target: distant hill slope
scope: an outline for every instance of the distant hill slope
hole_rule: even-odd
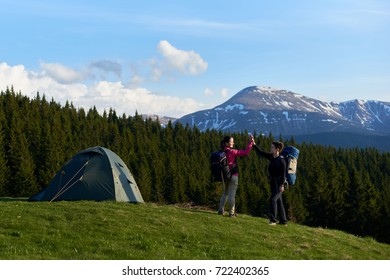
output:
[[[248,260],[278,259],[289,260],[313,259],[332,260],[390,260],[390,245],[379,243],[371,238],[360,238],[340,231],[320,228],[312,228],[292,223],[287,226],[268,226],[266,219],[243,215],[233,218],[218,216],[216,212],[201,208],[187,208],[172,206],[159,206],[155,204],[133,204],[113,202],[56,202],[52,203],[15,200],[10,199],[0,199],[0,210],[2,217],[0,252],[0,259],[6,260],[13,259],[36,260],[54,259],[59,260],[133,260],[156,260],[160,259],[175,260],[233,260],[237,259]]]
[[[294,136],[295,141],[299,143],[305,142],[306,143],[320,144],[324,146],[330,146],[344,148],[370,148],[374,147],[379,150],[383,152],[390,152],[390,136],[384,135],[374,135],[353,133],[343,132],[330,132],[328,133],[320,133],[314,134],[300,135]]]
[[[315,135],[327,133],[342,144],[345,140],[343,133],[351,135],[359,135],[359,145],[371,147],[373,143],[380,147],[386,142],[374,143],[371,139],[377,137],[380,141],[389,139],[380,136],[390,136],[390,102],[353,100],[339,103],[319,101],[290,91],[254,86],[243,89],[226,102],[212,109],[195,112],[182,117],[176,121],[198,127],[202,132],[212,128],[226,132],[241,132],[245,131],[266,134],[281,135],[285,137],[296,136],[303,141],[309,139],[319,144],[328,144],[319,137],[309,137]]]

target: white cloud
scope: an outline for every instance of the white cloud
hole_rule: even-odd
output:
[[[10,66],[5,63],[0,63],[0,76],[1,86],[0,90],[6,90],[4,88],[13,86],[15,91],[21,91],[21,93],[31,98],[35,97],[37,92],[48,97],[52,98],[56,101],[61,103],[67,100],[72,101],[77,101],[80,96],[87,94],[87,87],[82,84],[62,84],[45,74],[45,71],[38,73],[28,70],[27,71],[23,65]]]
[[[58,63],[41,63],[40,66],[42,71],[42,75],[50,77],[56,81],[60,83],[69,84],[82,81],[88,79],[103,79],[105,80],[109,78],[111,74],[114,74],[115,78],[121,78],[122,72],[122,66],[118,63],[108,60],[100,60],[94,62],[80,70],[76,70],[63,65]]]
[[[43,74],[44,76],[48,76],[61,83],[72,83],[84,80],[88,76],[88,72],[86,72],[82,73],[58,63],[41,63],[41,68],[43,71],[42,75]]]
[[[222,88],[221,91],[221,96],[225,98],[228,97],[229,93],[228,89],[226,88]]]
[[[208,96],[212,96],[213,95],[213,91],[211,89],[207,88],[206,87],[204,94],[204,95],[208,97]]]
[[[208,64],[200,55],[193,51],[186,51],[180,50],[171,45],[167,40],[161,40],[157,47],[158,51],[162,54],[164,58],[164,62],[168,64],[172,69],[177,70],[183,74],[196,75],[200,74],[207,70]]]
[[[136,85],[141,84],[144,80],[141,76],[135,75],[133,75],[130,82],[131,84]]]
[[[35,97],[37,92],[45,96],[47,100],[53,99],[63,105],[68,101],[73,103],[75,107],[82,107],[86,110],[95,106],[99,112],[112,108],[119,114],[134,115],[136,111],[141,114],[157,114],[162,116],[179,117],[184,115],[202,109],[204,105],[190,98],[181,98],[169,96],[162,96],[154,94],[145,88],[141,87],[130,88],[125,86],[122,82],[99,81],[90,85],[79,82],[75,82],[71,83],[71,81],[78,81],[82,75],[73,70],[59,64],[43,64],[42,70],[38,73],[28,70],[22,65],[10,66],[5,63],[0,63],[0,90],[5,90],[7,86],[9,87],[13,86],[15,91],[21,91],[21,93],[31,98]],[[67,83],[60,82],[67,81]]]
[[[144,88],[127,88],[120,82],[115,82],[101,81],[91,87],[89,93],[91,96],[86,100],[82,100],[82,103],[90,104],[90,97],[94,100],[95,104],[100,112],[107,111],[110,107],[120,114],[125,113],[128,115],[134,115],[135,111],[141,114],[145,113],[150,114],[155,114],[163,116],[179,117],[199,109],[201,104],[192,99],[183,99],[176,97],[156,95]]]

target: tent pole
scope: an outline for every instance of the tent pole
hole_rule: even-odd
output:
[[[70,179],[69,180],[57,193],[50,201],[51,202],[57,198],[65,192],[71,187],[78,181],[81,179],[79,179],[73,183],[73,184],[68,187],[67,186],[80,172],[89,162],[88,160],[77,172],[74,176]],[[62,174],[61,177],[62,179]]]

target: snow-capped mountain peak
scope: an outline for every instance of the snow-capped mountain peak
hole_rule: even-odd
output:
[[[252,86],[243,89],[227,101],[222,104],[211,109],[192,113],[177,120],[184,124],[195,125],[201,130],[213,129],[233,132],[248,131],[255,131],[267,134],[297,135],[331,131],[364,131],[372,133],[374,131],[381,134],[390,134],[390,103],[375,101],[354,100],[338,103],[333,102],[329,103],[310,98],[300,94],[285,90],[264,86]]]

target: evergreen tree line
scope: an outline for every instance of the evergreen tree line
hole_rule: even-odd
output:
[[[222,189],[221,183],[212,182],[209,159],[211,152],[219,149],[220,140],[227,134],[212,129],[202,133],[195,127],[183,126],[180,122],[162,127],[159,122],[149,119],[145,120],[137,113],[133,116],[118,116],[113,109],[100,115],[94,106],[87,111],[82,108],[75,108],[69,101],[63,106],[53,100],[48,101],[38,93],[33,100],[16,92],[12,88],[0,93],[0,196],[21,197],[28,197],[36,193],[46,186],[63,164],[79,151],[94,146],[102,146],[110,149],[121,157],[133,174],[145,201],[165,204],[192,203],[217,209]],[[346,149],[307,144],[296,144],[293,139],[283,139],[280,135],[277,140],[281,140],[287,145],[295,145],[300,151],[298,166],[297,181],[294,186],[285,191],[284,198],[289,219],[295,222],[311,226],[340,229],[361,236],[370,236],[380,241],[390,243],[390,153],[380,153],[377,149]],[[268,161],[252,151],[249,156],[238,159],[239,171],[239,184],[236,200],[237,212],[263,217],[267,216],[270,192],[268,185]],[[251,132],[260,148],[267,151],[275,139],[273,135],[264,136],[257,132]],[[235,140],[235,148],[245,149],[249,139],[248,132],[230,134]]]

